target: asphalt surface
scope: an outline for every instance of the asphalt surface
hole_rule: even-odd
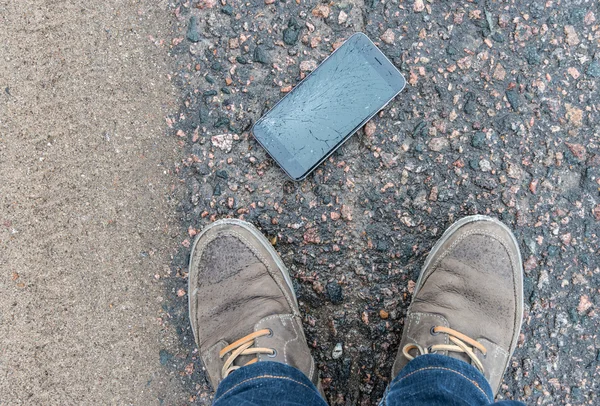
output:
[[[175,63],[173,80],[184,96],[179,113],[173,116],[173,135],[183,143],[186,156],[177,169],[186,188],[179,215],[189,233],[173,265],[181,276],[171,280],[174,292],[185,287],[185,268],[192,234],[217,218],[238,217],[257,225],[271,239],[295,279],[308,340],[316,357],[328,399],[333,404],[377,404],[388,382],[411,292],[427,253],[447,226],[464,215],[479,213],[498,217],[515,231],[525,262],[525,317],[520,342],[497,399],[518,399],[530,404],[598,404],[600,349],[598,306],[600,271],[597,254],[600,225],[600,153],[599,148],[600,8],[596,1],[439,2],[435,1],[346,1],[333,3],[257,0],[242,2],[202,0],[170,3],[176,19],[171,51]],[[250,125],[275,103],[346,38],[358,30],[367,34],[408,78],[407,88],[361,131],[302,183],[291,182],[249,134]],[[169,311],[193,362],[199,367],[186,318],[185,298],[171,294]],[[188,379],[196,404],[210,404],[211,389],[198,367]],[[344,345],[340,359],[331,358],[336,343]]]
[[[377,405],[387,384],[414,284],[428,252],[449,224],[469,213],[497,216],[515,231],[525,262],[525,319],[519,344],[497,399],[516,399],[536,405],[592,405],[600,403],[599,279],[600,188],[600,5],[593,1],[371,1],[183,0],[87,2],[79,5],[30,0],[0,3],[0,174],[0,262],[2,269],[0,307],[0,404],[210,404],[213,394],[195,348],[187,314],[187,262],[193,235],[215,219],[234,216],[254,223],[272,241],[294,279],[305,328],[330,405]],[[407,77],[407,89],[303,182],[291,182],[248,132],[252,124],[351,34],[361,31],[368,35]],[[343,355],[332,358],[337,345]]]

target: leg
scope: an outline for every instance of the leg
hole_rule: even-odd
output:
[[[284,364],[275,362],[260,362],[239,369],[236,373],[232,374],[222,381],[215,395],[214,406],[231,406],[254,405],[259,406],[276,405],[288,405],[327,406],[316,387],[300,370]]]
[[[243,404],[301,404],[320,405],[325,404],[318,391],[319,384],[317,371],[305,339],[295,294],[287,270],[266,238],[253,226],[242,221],[229,219],[215,222],[203,230],[196,240],[190,257],[189,280],[189,308],[192,330],[209,378],[214,388],[219,387],[215,400],[216,405]]]
[[[483,216],[472,216],[459,221],[448,229],[429,254],[416,285],[413,300],[408,310],[399,352],[393,367],[394,378],[381,404],[389,405],[487,405],[492,403],[518,339],[523,314],[522,262],[517,242],[509,229],[499,221]],[[522,404],[518,402],[499,402],[503,404]]]

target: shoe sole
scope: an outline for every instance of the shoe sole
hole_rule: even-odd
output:
[[[453,235],[455,231],[467,224],[480,221],[487,221],[498,225],[506,231],[517,249],[517,263],[520,273],[516,275],[519,280],[517,280],[521,290],[521,300],[516,302],[517,308],[517,312],[520,316],[519,326],[515,326],[515,332],[511,343],[510,354],[513,354],[522,327],[523,315],[523,263],[518,242],[511,229],[499,220],[485,215],[474,215],[468,216],[459,220],[454,223],[444,232],[442,236],[430,251],[423,266],[415,287],[413,297],[415,297],[420,289],[425,271],[431,264],[431,262],[446,241]],[[510,356],[505,367],[505,371],[510,361]]]
[[[198,276],[192,270],[193,253],[196,251],[196,247],[201,238],[209,231],[214,228],[223,225],[232,225],[241,227],[250,232],[267,250],[275,262],[291,292],[297,309],[298,305],[295,292],[289,272],[270,242],[267,239],[256,227],[249,223],[238,219],[221,219],[212,223],[203,229],[196,237],[193,244],[188,265],[188,314],[191,314],[191,281],[195,279]]]

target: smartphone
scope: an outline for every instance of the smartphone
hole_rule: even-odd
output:
[[[399,93],[404,89],[406,80],[398,70],[367,36],[357,32],[346,41],[269,111],[254,124],[252,131],[255,138],[290,177],[295,180],[302,180],[318,166]]]

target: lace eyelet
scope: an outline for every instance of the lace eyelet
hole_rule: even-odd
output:
[[[272,354],[268,354],[267,357],[274,358],[277,356],[277,352],[274,348],[273,350],[272,348],[273,352]]]
[[[430,334],[433,336],[439,335],[440,333],[435,331],[436,326],[432,326],[430,330]]]
[[[272,329],[268,328],[266,329],[270,332],[269,333],[266,337],[271,337],[273,336],[273,332]]]

